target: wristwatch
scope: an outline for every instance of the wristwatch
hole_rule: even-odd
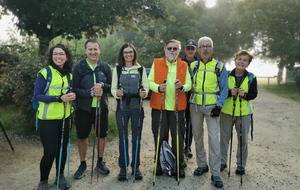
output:
[[[92,89],[91,91],[90,89],[90,96],[93,97],[94,97],[95,93],[96,92]]]

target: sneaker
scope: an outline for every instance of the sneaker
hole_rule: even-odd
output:
[[[183,168],[187,168],[187,165],[185,161],[184,160],[181,164],[181,165]]]
[[[226,167],[227,169],[227,164],[221,164],[220,171],[223,171]]]
[[[118,180],[120,181],[124,181],[129,179],[127,177],[126,174],[126,168],[122,168],[121,167],[120,172],[118,176]]]
[[[60,174],[59,179],[59,188],[62,189],[66,189],[67,187],[67,182],[63,174]],[[56,176],[56,178],[55,183],[56,185],[58,180]]]
[[[184,152],[184,154],[187,156],[185,157],[192,158],[193,156],[193,155],[190,148],[185,147]]]
[[[85,164],[81,164],[78,169],[75,173],[73,177],[75,179],[80,179],[84,177],[87,170],[87,165]]]
[[[243,167],[237,166],[236,171],[235,173],[241,175],[245,174],[245,168]]]
[[[211,179],[213,182],[214,186],[218,188],[222,188],[223,186],[223,184],[221,180],[220,176],[213,176],[212,174]]]
[[[102,161],[97,163],[97,168],[101,174],[109,174],[110,170],[106,167],[105,162]]]
[[[203,166],[205,167],[200,167],[196,168],[193,174],[197,176],[201,175],[205,172],[208,172],[209,170],[208,165]]]
[[[136,168],[135,176],[135,180],[142,180],[143,178],[142,174],[139,168]],[[134,175],[134,171],[132,168],[132,175]]]
[[[156,171],[156,176],[159,176],[163,174],[163,172],[160,164],[157,164]],[[153,172],[154,174],[154,171]]]
[[[43,180],[45,181],[41,181],[39,182],[37,190],[47,190],[48,188],[48,180]]]

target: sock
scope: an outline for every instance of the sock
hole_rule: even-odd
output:
[[[86,165],[86,161],[84,160],[85,161],[81,161],[81,165]]]
[[[101,157],[99,157],[98,160],[98,162],[102,162],[103,158]]]

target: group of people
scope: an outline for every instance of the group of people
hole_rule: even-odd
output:
[[[169,141],[169,130],[171,134],[171,141],[172,151],[179,163],[179,170],[175,172],[181,178],[185,177],[186,164],[184,160],[184,155],[192,159],[191,143],[194,138],[197,167],[193,174],[198,176],[211,170],[211,179],[217,188],[223,188],[223,183],[220,177],[220,172],[227,168],[229,142],[232,138],[232,130],[234,124],[238,134],[237,174],[244,174],[248,153],[247,144],[253,106],[251,102],[257,95],[257,83],[255,75],[246,70],[254,57],[247,51],[242,49],[235,56],[235,69],[228,73],[224,64],[214,59],[212,55],[214,48],[212,39],[206,36],[200,38],[197,43],[191,39],[186,42],[185,50],[186,54],[182,59],[178,57],[181,50],[181,42],[174,39],[167,41],[164,47],[165,57],[154,59],[148,78],[145,68],[138,63],[138,55],[134,46],[128,42],[120,48],[117,64],[113,71],[107,63],[99,59],[101,51],[99,42],[94,39],[87,40],[85,44],[86,59],[76,63],[72,71],[73,62],[70,50],[62,44],[57,44],[50,49],[48,63],[52,73],[52,79],[48,90],[44,92],[47,80],[47,70],[42,68],[37,77],[34,89],[34,96],[40,103],[38,110],[38,126],[44,151],[40,164],[40,181],[37,189],[47,189],[49,175],[54,159],[56,160],[56,183],[61,189],[65,189],[69,185],[64,176],[64,170],[67,157],[67,145],[72,124],[72,102],[76,103],[75,118],[80,164],[74,175],[74,179],[81,179],[87,171],[86,155],[88,147],[88,137],[93,127],[94,132],[97,139],[97,161],[96,170],[102,174],[106,174],[110,172],[103,159],[108,129],[108,96],[110,92],[117,101],[116,118],[119,136],[119,155],[118,164],[120,168],[117,180],[122,181],[128,179],[128,167],[130,163],[133,178],[140,181],[143,177],[140,168],[140,143],[142,135],[144,115],[143,102],[150,90],[153,90],[150,102],[152,122],[152,130],[155,148],[155,158],[162,141]],[[204,135],[203,123],[206,119],[209,149],[209,160],[207,161],[203,139]],[[128,126],[130,120],[131,125],[132,141],[131,162],[128,152]],[[161,175],[163,171],[159,162],[155,161],[155,168],[154,175]],[[199,60],[195,55],[197,50],[199,54]]]

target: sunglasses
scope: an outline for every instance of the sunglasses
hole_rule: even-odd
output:
[[[194,51],[195,49],[195,47],[186,47],[186,50],[190,51],[190,50]]]
[[[177,51],[179,49],[176,47],[167,47],[166,49],[169,51],[174,50],[172,51]]]

